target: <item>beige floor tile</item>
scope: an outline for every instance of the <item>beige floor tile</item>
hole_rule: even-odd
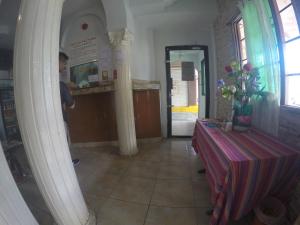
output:
[[[166,225],[170,224],[175,225],[202,225],[209,224],[209,218],[205,213],[209,204],[209,192],[204,175],[200,175],[196,172],[202,165],[197,156],[191,151],[189,140],[174,139],[176,140],[167,140],[157,144],[149,144],[139,147],[140,151],[139,154],[133,157],[127,157],[119,156],[117,148],[80,148],[72,149],[72,156],[75,158],[80,158],[81,162],[79,166],[75,168],[81,186],[89,209],[96,209],[98,220],[98,224],[105,225],[145,225]],[[42,225],[52,225],[52,220],[46,212],[47,208],[43,206],[39,209],[33,205],[36,214],[39,220]],[[36,192],[36,188],[29,188],[25,186],[21,190],[29,201],[33,203],[37,202],[35,195],[30,192]],[[147,215],[148,204],[150,203],[151,207]],[[202,208],[192,208],[194,207],[204,207]]]
[[[185,142],[179,142],[178,141],[179,145],[175,145],[176,147],[171,143],[170,146],[170,148],[166,150],[165,151],[166,154],[162,156],[162,161],[165,162],[189,162],[189,152],[186,146]]]
[[[104,161],[99,161],[97,166],[93,169],[95,169],[95,174],[104,175],[123,175],[127,170],[131,162],[131,159],[127,158],[121,158],[117,159]]]
[[[193,187],[194,199],[196,207],[211,207],[211,202],[210,200],[211,194],[209,186],[205,178],[202,178],[192,182]]]
[[[40,209],[44,211],[49,211],[47,206],[38,187],[33,179],[29,179],[24,182],[19,184],[18,185],[19,189],[26,203],[29,204],[37,209]]]
[[[151,201],[151,205],[159,206],[172,207],[193,207],[194,205],[193,196],[192,185],[190,181],[188,180],[158,180],[155,186],[154,193]]]
[[[120,179],[121,179],[120,176],[112,175],[108,174],[110,175],[104,175],[98,176],[94,175],[90,177],[91,178],[85,180],[85,184],[83,185],[86,185],[85,189],[87,194],[92,196],[96,196],[109,197],[111,194],[113,190],[117,185]]]
[[[121,181],[118,184],[111,195],[111,198],[127,201],[145,204],[149,204],[154,189],[155,181],[154,179],[149,179],[134,177],[123,177]]]
[[[151,162],[160,162],[162,159],[162,154],[165,154],[162,151],[158,150],[151,150],[153,151],[149,151],[138,153],[135,157],[134,155],[133,159],[136,160]]]
[[[210,223],[210,219],[212,217],[206,214],[207,210],[210,210],[210,208],[202,207],[201,208],[197,208],[195,209],[196,211],[197,225],[209,225]]]
[[[160,169],[157,177],[160,179],[187,179],[191,177],[191,173],[189,167],[186,163],[174,163],[168,162],[170,163],[161,163],[160,165]]]
[[[86,202],[89,209],[94,211],[96,212],[100,210],[108,199],[109,198],[102,197],[96,196],[98,197],[87,195],[84,196]]]
[[[194,166],[199,168],[203,168],[203,164],[201,158],[200,160],[200,156],[195,154],[195,153],[191,154],[190,155],[190,160],[191,166]]]
[[[170,139],[168,140],[170,144],[171,149],[175,149],[173,150],[179,149],[183,149],[183,148],[185,149],[187,145],[188,144],[190,139],[174,138],[172,139]]]
[[[145,144],[147,143],[141,144],[138,146],[139,150],[139,152],[143,152],[155,150],[160,150],[162,145],[165,142],[163,141],[156,143]]]
[[[143,225],[146,214],[148,207],[147,205],[138,204],[125,202],[120,200],[108,199],[104,205],[98,213],[97,211],[97,217],[98,225]]]
[[[54,221],[53,217],[52,216],[48,210],[48,212],[38,209],[40,208],[31,207],[29,206],[30,209],[33,215],[37,221],[39,225],[51,225],[55,224]]]
[[[146,218],[146,222],[145,225],[196,225],[196,220],[195,209],[193,208],[166,208],[151,206],[149,209],[148,214]]]
[[[253,212],[250,212],[250,213],[239,220],[238,221],[234,221],[232,220],[228,222],[228,225],[251,225],[253,223],[254,217],[255,217]]]
[[[125,176],[134,177],[152,178],[156,178],[158,174],[159,170],[159,166],[160,164],[155,162],[139,161],[135,161],[135,162],[131,164],[125,174]]]
[[[77,175],[77,177],[79,181],[83,181],[86,177],[92,175],[95,171],[97,167],[97,164],[94,162],[89,162],[89,163],[86,161],[81,161],[79,165],[75,167],[75,171]]]
[[[182,163],[184,163],[188,165],[189,163],[189,157],[188,153],[184,154],[182,152],[182,156],[181,154],[177,154],[172,152],[169,152],[169,153],[162,155],[161,161],[164,162]]]
[[[209,225],[209,224],[211,217],[206,214],[207,210],[210,210],[211,208],[212,207],[206,208],[208,207],[198,207],[200,208],[196,208],[197,225]],[[237,221],[233,221],[233,220],[228,221],[228,225],[251,225],[253,219],[253,215],[251,212],[250,214]]]
[[[192,177],[193,180],[197,180],[200,179],[205,178],[205,174],[199,174],[198,171],[204,169],[204,167],[202,162],[199,158],[198,156],[192,156],[190,160],[190,165]]]

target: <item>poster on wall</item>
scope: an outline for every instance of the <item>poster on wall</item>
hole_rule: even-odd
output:
[[[78,41],[74,42],[70,44],[70,60],[76,64],[76,63],[85,61],[89,61],[97,58],[97,38],[95,37],[91,37]]]
[[[73,65],[70,69],[70,80],[74,83],[75,83],[78,88],[85,88],[90,87],[97,86],[99,82],[98,67],[98,62],[96,61],[92,61],[94,62],[91,62],[74,66]]]
[[[66,82],[75,81],[77,86],[84,87],[93,85],[97,82],[100,83],[109,81],[113,79],[112,66],[112,51],[106,29],[99,17],[92,14],[84,15],[81,14],[65,27],[62,32],[61,44],[61,48],[64,49],[70,58],[69,63],[69,67]],[[87,73],[77,72],[80,70],[87,70],[90,68],[97,68],[97,73],[87,75]]]

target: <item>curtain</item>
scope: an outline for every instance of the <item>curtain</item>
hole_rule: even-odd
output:
[[[260,78],[261,85],[267,93],[264,98],[254,100],[253,125],[262,130],[275,136],[278,136],[279,113],[280,91],[280,62],[277,39],[270,6],[268,0],[244,0],[239,3],[240,9],[244,23],[245,31],[246,43],[248,60],[253,66],[258,68],[261,79]]]

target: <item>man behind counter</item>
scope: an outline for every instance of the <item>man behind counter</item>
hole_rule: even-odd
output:
[[[65,127],[66,134],[68,143],[70,146],[70,140],[68,126],[68,118],[66,110],[66,107],[68,107],[72,109],[75,107],[75,103],[71,94],[68,87],[67,86],[64,82],[60,81],[60,94],[62,107],[62,111]],[[59,52],[59,73],[63,73],[66,69],[67,62],[69,58],[65,53],[61,52]],[[78,165],[80,161],[79,159],[73,159],[72,161],[74,166]]]

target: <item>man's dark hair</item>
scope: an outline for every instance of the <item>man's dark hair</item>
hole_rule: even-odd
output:
[[[69,58],[67,54],[63,52],[59,52],[59,60],[68,60]]]

